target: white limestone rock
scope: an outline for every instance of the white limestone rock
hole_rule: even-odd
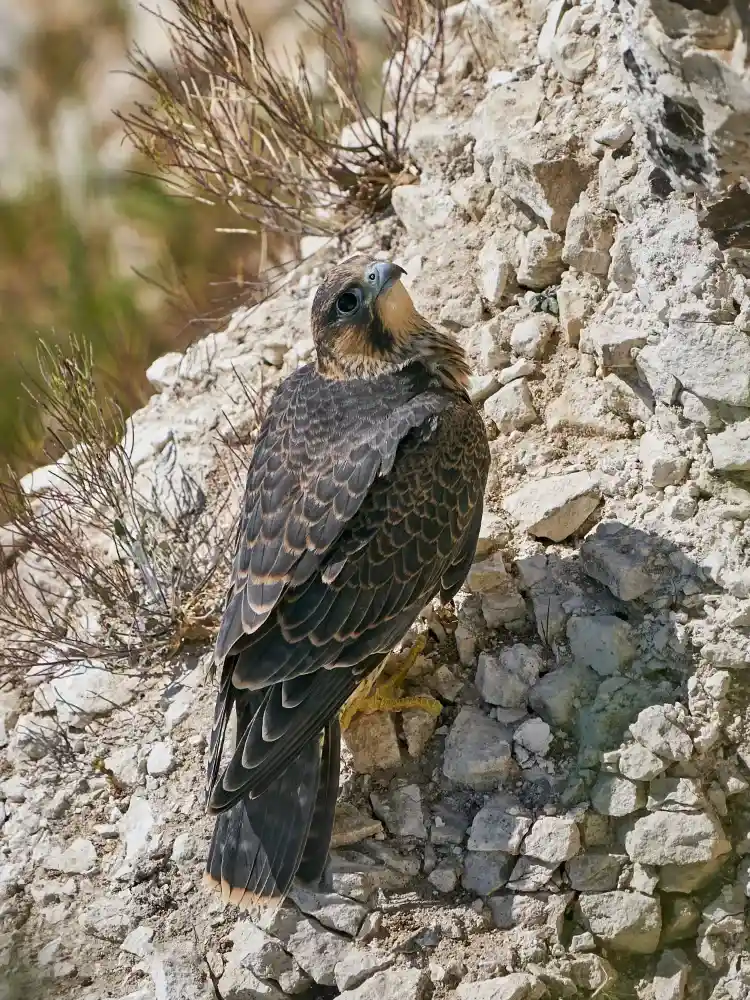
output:
[[[684,865],[710,861],[728,852],[732,848],[716,816],[709,812],[695,813],[684,813],[656,811],[636,820],[625,837],[625,848],[631,860],[650,865],[664,865],[671,864]]]
[[[578,902],[582,916],[592,933],[615,951],[639,954],[652,954],[658,947],[662,923],[659,899],[636,892],[616,891],[580,895]]]
[[[585,191],[571,211],[567,224],[562,259],[564,263],[581,271],[603,277],[607,275],[610,264],[610,252],[614,239],[615,220],[614,216],[595,207]]]
[[[466,785],[479,791],[490,790],[501,780],[509,776],[515,769],[511,751],[511,730],[495,722],[476,709],[463,706],[447,736],[443,768],[443,772],[448,779],[458,784]]]
[[[709,434],[706,441],[713,463],[714,469],[719,472],[745,472],[750,471],[750,418],[728,425],[724,431],[716,434]]]
[[[562,259],[563,241],[559,234],[540,228],[535,228],[526,234],[521,242],[521,256],[516,279],[521,287],[539,291],[557,283],[563,274],[564,266]]]
[[[518,854],[524,837],[532,826],[532,821],[529,813],[514,796],[504,792],[499,792],[488,799],[472,821],[467,847],[469,851],[501,851],[511,854]]]
[[[680,761],[689,759],[693,752],[693,744],[691,738],[679,723],[674,708],[667,705],[653,705],[647,707],[640,712],[636,720],[630,727],[631,734],[637,741],[657,755],[669,761]]]
[[[750,407],[750,338],[731,324],[717,324],[682,320],[670,322],[668,334],[658,345],[658,360],[685,388],[699,397],[733,406]]]
[[[499,705],[505,708],[519,708],[525,705],[529,690],[538,680],[545,664],[535,649],[519,643],[502,650],[497,654],[481,653],[479,657],[475,683],[484,700],[494,705]]]
[[[619,673],[634,658],[636,650],[632,638],[632,628],[626,621],[611,615],[583,616],[572,616],[568,621],[566,631],[572,654],[576,662],[588,666],[601,676],[608,676]]]
[[[623,817],[639,810],[646,804],[646,794],[644,786],[617,775],[603,773],[599,775],[591,794],[592,806],[603,815],[615,817]]]
[[[520,527],[533,535],[561,542],[579,528],[598,506],[601,496],[599,485],[586,471],[561,475],[550,476],[532,481],[505,497],[503,507],[518,522]]]
[[[682,454],[676,443],[653,431],[648,431],[641,436],[639,447],[639,454],[644,476],[653,486],[659,489],[680,484],[686,477],[689,467],[689,459]]]
[[[492,420],[501,434],[527,427],[539,421],[528,385],[524,378],[520,378],[509,383],[489,398],[485,403],[484,411],[488,418]]]
[[[542,816],[536,820],[530,832],[525,838],[522,850],[523,854],[554,867],[574,857],[581,849],[580,831],[574,819],[568,817]]]
[[[510,343],[514,353],[530,360],[536,360],[542,357],[557,327],[555,318],[545,313],[539,312],[527,317],[516,323],[511,333]]]

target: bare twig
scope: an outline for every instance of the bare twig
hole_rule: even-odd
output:
[[[392,13],[382,15],[391,59],[385,75],[390,84],[375,110],[366,99],[358,49],[343,0],[310,0],[308,24],[314,43],[323,54],[325,69],[320,87],[301,48],[294,66],[283,68],[272,59],[244,9],[227,0],[175,0],[177,17],[166,24],[171,38],[174,72],[159,68],[140,50],[132,56],[134,74],[149,86],[155,100],[123,118],[128,133],[138,147],[165,173],[176,190],[205,202],[228,204],[243,221],[240,229],[282,234],[294,240],[305,234],[330,235],[349,231],[363,219],[388,207],[393,187],[414,177],[417,172],[406,152],[406,139],[417,101],[425,98],[420,83],[433,68],[437,82],[444,40],[443,7],[428,5],[421,0],[397,0]]]
[[[100,659],[121,670],[136,670],[144,653],[159,654],[162,661],[188,643],[209,639],[218,623],[222,594],[218,571],[228,565],[234,525],[227,509],[231,495],[209,508],[202,487],[179,465],[176,442],[170,439],[162,450],[155,480],[146,490],[132,460],[132,432],[118,408],[99,399],[90,348],[72,338],[68,350],[43,348],[40,359],[40,381],[30,390],[49,423],[54,444],[66,453],[56,465],[24,482],[11,476],[0,497],[27,552],[0,575],[0,628],[5,640],[0,651],[0,672],[36,668],[37,676],[83,660]]]

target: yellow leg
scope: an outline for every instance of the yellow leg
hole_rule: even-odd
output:
[[[427,643],[425,638],[420,635],[406,654],[398,657],[393,654],[385,660],[382,666],[375,671],[361,683],[342,710],[340,717],[341,729],[347,729],[357,714],[371,714],[379,711],[400,712],[411,710],[421,710],[438,717],[442,709],[441,702],[428,696],[404,697],[400,694],[401,686]],[[402,661],[397,671],[386,679],[382,678],[383,669],[389,658],[396,658]]]

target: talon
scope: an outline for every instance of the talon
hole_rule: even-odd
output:
[[[350,726],[355,715],[366,710],[366,706],[370,703],[372,688],[382,671],[385,661],[361,682],[340,712],[340,726],[344,731]]]
[[[403,697],[399,693],[402,684],[426,646],[426,638],[421,634],[406,653],[402,655],[391,654],[380,668],[360,684],[340,714],[340,722],[342,729],[347,729],[357,714],[372,714],[379,711],[398,712],[413,710],[421,710],[437,717],[442,710],[442,703],[428,696]],[[381,680],[382,672],[387,660],[392,658],[402,661],[397,671],[385,680]]]
[[[401,665],[395,673],[389,676],[386,684],[395,689],[407,678],[411,670],[426,647],[426,638],[424,634],[419,634],[410,648],[405,654],[390,654],[386,661],[390,659],[401,661]]]
[[[381,705],[379,710],[395,712],[401,713],[407,711],[414,710],[418,710],[426,712],[437,717],[441,712],[443,707],[441,702],[429,696],[400,697],[396,698],[385,698],[381,695]]]

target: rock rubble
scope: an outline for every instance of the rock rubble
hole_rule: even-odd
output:
[[[409,693],[439,697],[443,714],[361,715],[348,731],[328,893],[299,892],[262,927],[204,892],[200,877],[211,821],[203,815],[202,776],[213,695],[203,672],[210,644],[176,652],[168,675],[145,661],[135,674],[118,674],[94,659],[52,676],[33,672],[0,692],[0,963],[37,966],[61,1000],[208,1000],[215,985],[224,1000],[343,997],[347,1000],[532,1000],[624,994],[647,1000],[739,1000],[749,995],[750,709],[746,680],[750,622],[750,260],[723,220],[739,218],[747,172],[748,25],[740,4],[465,1],[448,8],[450,61],[435,108],[420,117],[407,140],[420,180],[395,189],[392,216],[370,224],[353,238],[358,248],[402,262],[417,308],[458,337],[473,365],[472,397],[485,417],[493,458],[477,557],[455,605],[415,624],[430,640],[406,683]],[[240,490],[215,457],[252,440],[258,426],[234,373],[261,395],[311,354],[308,307],[323,268],[354,243],[320,250],[273,300],[234,314],[227,329],[150,366],[153,399],[127,422],[138,481],[164,484],[165,456],[175,460],[169,482],[199,481],[210,503],[217,491]],[[38,553],[12,549],[23,573],[42,573]],[[28,480],[36,491],[65,468],[65,459]]]

